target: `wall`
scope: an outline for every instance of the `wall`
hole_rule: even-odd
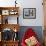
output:
[[[18,6],[20,7],[19,12],[20,17],[19,18],[19,24],[22,26],[43,26],[44,22],[43,24],[43,11],[42,0],[17,0]],[[36,19],[23,19],[23,8],[36,8]],[[7,7],[11,6],[15,6],[15,5],[14,1],[16,0],[8,0],[10,1],[6,0],[0,0],[0,6],[4,7],[5,5],[5,7],[9,6]],[[10,19],[9,18],[9,20],[10,20]]]
[[[19,1],[21,5],[20,9],[21,7],[20,14],[20,19],[19,17],[20,21],[20,25],[25,26],[43,26],[43,11],[42,0],[25,0],[23,1]],[[36,8],[36,19],[23,19],[23,8]]]

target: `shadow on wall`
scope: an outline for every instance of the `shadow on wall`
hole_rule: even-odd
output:
[[[43,43],[43,33],[42,26],[21,26],[20,29],[19,33],[19,37],[20,43],[22,39],[25,32],[28,28],[31,28],[35,31],[40,42]]]

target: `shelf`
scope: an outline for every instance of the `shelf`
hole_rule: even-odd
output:
[[[19,7],[0,7],[0,22],[1,24],[0,24],[0,32],[2,33],[0,34],[1,36],[0,37],[2,38],[0,39],[1,41],[0,42],[1,43],[0,46],[18,46],[18,42],[20,41],[17,39],[18,38],[18,32],[20,28],[20,26],[19,26],[19,22],[18,22],[19,14],[18,14]],[[5,35],[7,35],[7,39]],[[7,33],[4,35],[4,33]],[[6,38],[6,39],[3,39],[3,38]],[[13,21],[15,22],[13,23]],[[3,36],[5,36],[3,37]],[[15,39],[15,41],[14,40]],[[9,29],[10,29],[10,30]],[[6,31],[6,32],[5,32]],[[12,31],[13,31],[13,32]],[[8,33],[7,32],[8,32]],[[12,33],[11,32],[12,32]],[[16,37],[15,37],[16,36]],[[11,39],[10,38],[11,38]],[[9,39],[9,40],[8,39]],[[8,40],[8,41],[7,41]],[[16,41],[17,40],[17,41]]]
[[[9,40],[11,41],[2,41],[5,43],[13,43],[14,42],[15,43],[20,41],[18,40],[14,40],[16,41]]]
[[[0,24],[1,30],[1,31],[6,28],[12,29],[14,31],[15,28],[18,32],[20,28],[19,24]]]
[[[0,46],[18,46],[19,41],[4,41],[6,42],[2,41],[0,42]]]
[[[18,15],[18,13],[19,7],[0,7],[0,14],[3,15],[7,15],[5,16],[10,15]]]
[[[10,42],[2,42],[3,46],[18,46],[18,41],[14,41],[16,42],[12,41]]]
[[[1,23],[3,24],[7,24],[5,23],[10,24],[18,24],[19,23],[18,18],[18,16],[14,16],[10,15],[12,16],[2,16],[2,20]]]
[[[20,7],[0,7],[0,10],[4,10],[9,9],[7,10],[11,9],[9,10],[14,9],[18,9]]]
[[[15,20],[14,22],[16,23],[13,23],[13,24],[18,24],[18,17],[19,17],[18,10],[19,10],[19,7],[0,7],[0,15],[1,17],[0,18],[1,23],[0,24],[6,24],[7,23],[7,24],[12,24],[13,20]],[[13,17],[14,16],[14,19],[12,20],[11,18],[9,19],[9,17]],[[16,17],[16,20],[15,20],[15,17]],[[11,21],[11,23],[9,23]],[[10,21],[9,21],[10,20]],[[11,20],[12,20],[12,21]]]

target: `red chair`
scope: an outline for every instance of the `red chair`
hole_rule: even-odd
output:
[[[27,29],[27,31],[25,33],[23,38],[22,39],[21,46],[27,46],[25,42],[25,40],[33,36],[37,39],[37,35],[36,34],[32,29],[33,28],[31,28]],[[40,42],[37,40],[38,41],[36,45],[34,46],[41,46]]]

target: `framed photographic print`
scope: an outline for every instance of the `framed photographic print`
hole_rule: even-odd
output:
[[[36,8],[24,8],[23,11],[23,18],[26,19],[35,19],[36,17]]]
[[[2,15],[9,15],[9,10],[2,10]]]

